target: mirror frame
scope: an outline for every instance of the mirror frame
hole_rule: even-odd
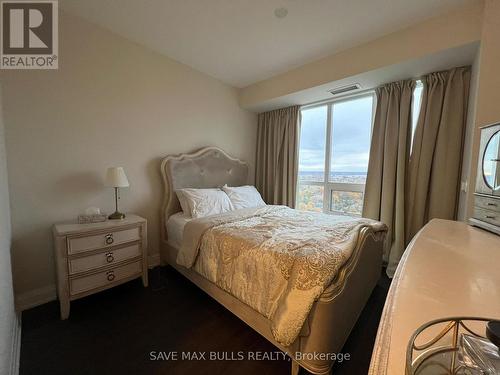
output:
[[[498,130],[492,134],[486,143],[485,147],[483,151],[481,166],[481,172],[483,179],[483,180],[487,187],[491,189],[492,191],[496,191],[500,190],[500,185],[496,187],[490,185],[490,184],[487,180],[484,173],[484,164],[485,160],[486,152],[490,143],[495,136],[499,136],[500,138],[500,130]],[[499,144],[500,146],[500,142],[499,140]],[[497,163],[499,163],[498,160]]]

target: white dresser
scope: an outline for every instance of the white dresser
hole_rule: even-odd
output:
[[[419,232],[409,245],[398,267],[389,291],[380,323],[371,362],[369,375],[398,375],[405,374],[406,350],[412,334],[423,324],[436,319],[452,317],[482,317],[500,320],[500,237],[481,229],[470,226],[465,223],[438,219],[433,219]]]
[[[474,208],[472,216],[469,220],[471,224],[485,229],[500,235],[500,123],[487,126],[481,128],[481,136],[478,163],[478,168],[474,198]]]
[[[124,220],[109,220],[101,223],[81,224],[56,224],[53,229],[57,270],[57,287],[62,319],[67,319],[70,311],[70,301],[110,288],[141,276],[145,288],[148,284],[147,253],[147,220],[137,215],[128,214]]]

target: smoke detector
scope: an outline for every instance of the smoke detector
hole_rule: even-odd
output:
[[[286,17],[288,13],[288,9],[283,7],[279,8],[276,8],[274,11],[274,13],[275,17],[281,19]]]

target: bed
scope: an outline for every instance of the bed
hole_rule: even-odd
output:
[[[380,276],[382,263],[382,250],[386,229],[384,225],[360,225],[348,256],[325,286],[307,309],[307,313],[293,337],[293,341],[277,336],[276,321],[241,298],[235,297],[236,293],[226,290],[201,272],[193,256],[193,267],[185,266],[186,262],[178,262],[179,253],[186,252],[186,245],[197,230],[196,224],[183,214],[174,190],[184,188],[209,188],[220,187],[226,184],[230,186],[240,186],[248,184],[249,168],[247,163],[232,157],[217,147],[207,147],[196,152],[170,156],[163,159],[161,169],[164,186],[164,195],[161,213],[161,256],[162,264],[169,264],[281,350],[289,355],[292,360],[292,374],[297,374],[301,366],[314,374],[329,374],[335,359],[335,354],[340,352],[348,336]],[[256,210],[238,210],[216,219],[206,218],[204,224],[215,222],[210,228],[220,228],[235,222],[257,220],[275,220],[277,216],[288,216],[295,221],[295,215],[290,208],[275,206],[267,206]],[[207,234],[198,228],[204,241]],[[193,240],[193,244],[201,242]]]

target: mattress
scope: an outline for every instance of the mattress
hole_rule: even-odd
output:
[[[184,227],[192,218],[186,215],[182,212],[179,212],[169,217],[166,224],[166,228],[168,239],[169,245],[177,249],[180,249],[182,243]]]

